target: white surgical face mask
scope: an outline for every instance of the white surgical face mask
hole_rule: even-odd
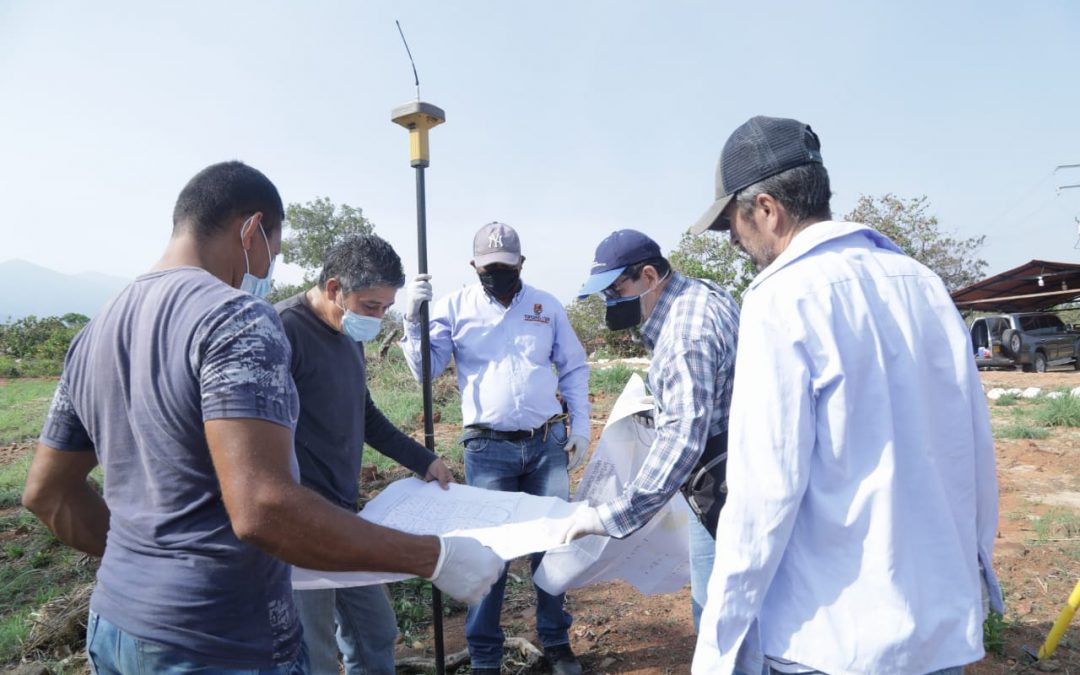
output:
[[[260,221],[259,226],[267,248],[268,258],[270,262],[266,276],[262,278],[256,277],[250,273],[250,266],[247,251],[244,249],[246,271],[242,279],[240,290],[247,292],[262,298],[266,298],[271,291],[273,271],[276,258],[271,255],[268,239]],[[247,229],[247,225],[252,221],[250,217],[242,227],[241,236],[243,241],[243,232]]]
[[[343,326],[344,332],[358,342],[367,342],[374,339],[378,334],[381,328],[381,320],[374,317],[357,314],[347,310],[343,320]]]
[[[374,317],[355,313],[339,304],[339,306],[344,312],[342,323],[342,331],[357,342],[367,342],[375,338],[378,334],[381,328],[381,319]]]

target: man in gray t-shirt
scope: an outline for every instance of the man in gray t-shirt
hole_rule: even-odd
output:
[[[96,673],[233,672],[297,673],[308,669],[291,593],[288,563],[324,570],[374,570],[423,575],[452,595],[476,602],[501,572],[502,560],[473,540],[413,536],[366,523],[299,485],[292,440],[299,405],[290,372],[291,351],[274,308],[258,297],[269,289],[274,257],[280,246],[283,206],[277,190],[263,174],[237,161],[205,168],[184,187],[175,206],[173,236],[155,268],[128,286],[74,339],[24,488],[23,501],[66,544],[103,558],[88,620],[87,651]],[[99,461],[104,471],[104,495],[99,495],[86,480]]]
[[[300,397],[300,414],[296,432],[296,449],[302,483],[349,512],[356,511],[364,442],[430,481],[437,480],[444,486],[453,478],[441,459],[395,427],[376,406],[367,387],[364,343],[378,336],[383,315],[394,302],[396,291],[405,283],[401,260],[388,242],[372,234],[351,236],[335,244],[327,254],[317,285],[276,305],[292,349],[291,371]],[[397,622],[383,585],[346,588],[293,591],[314,675],[338,675],[339,669],[337,654],[340,647],[347,675],[394,675]]]

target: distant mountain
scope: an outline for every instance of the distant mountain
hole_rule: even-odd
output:
[[[43,316],[59,316],[72,312],[92,317],[117,293],[131,281],[127,279],[90,272],[73,275],[65,274],[18,259],[0,262],[0,323],[30,315]]]

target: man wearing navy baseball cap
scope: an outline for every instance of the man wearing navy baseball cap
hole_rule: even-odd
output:
[[[591,274],[579,292],[581,297],[600,292],[605,297],[607,327],[615,331],[641,325],[641,340],[653,355],[647,377],[656,405],[656,437],[638,475],[615,500],[579,512],[569,527],[566,540],[592,533],[624,538],[645,524],[680,489],[699,518],[690,524],[692,606],[696,629],[705,600],[705,592],[715,549],[713,534],[726,493],[725,476],[726,443],[738,325],[738,307],[728,292],[711,282],[685,277],[673,271],[654,240],[635,230],[617,230],[597,246]]]
[[[773,673],[955,673],[983,656],[984,600],[1001,612],[1001,596],[990,564],[998,514],[995,460],[986,404],[965,326],[940,279],[871,227],[831,220],[829,176],[822,162],[820,138],[804,122],[757,116],[736,129],[723,147],[716,174],[716,198],[693,230],[723,230],[760,268],[743,297],[729,436],[730,491],[716,530],[716,556],[693,664],[694,674],[752,671],[762,655]]]

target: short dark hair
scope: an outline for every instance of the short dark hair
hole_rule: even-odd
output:
[[[173,235],[188,226],[200,239],[211,236],[222,230],[228,221],[238,215],[251,214],[260,211],[267,215],[276,216],[276,220],[263,221],[264,230],[269,235],[284,218],[284,207],[277,188],[263,173],[236,160],[211,165],[196,174],[180,192],[173,212]]]
[[[811,219],[826,220],[831,218],[830,200],[831,194],[828,174],[823,164],[813,162],[792,168],[753,184],[739,191],[737,197],[737,207],[745,219],[751,218],[755,198],[760,194],[768,194],[777,200],[797,224]]]
[[[670,270],[670,263],[665,257],[658,257],[635,263],[626,267],[620,276],[624,276],[635,282],[639,279],[645,266],[652,266],[661,278],[667,275]]]
[[[382,287],[401,288],[405,283],[405,276],[400,258],[389,243],[374,234],[360,234],[351,236],[333,245],[326,255],[318,283],[319,289],[325,289],[327,281],[331,278],[337,278],[346,294],[369,288]]]

